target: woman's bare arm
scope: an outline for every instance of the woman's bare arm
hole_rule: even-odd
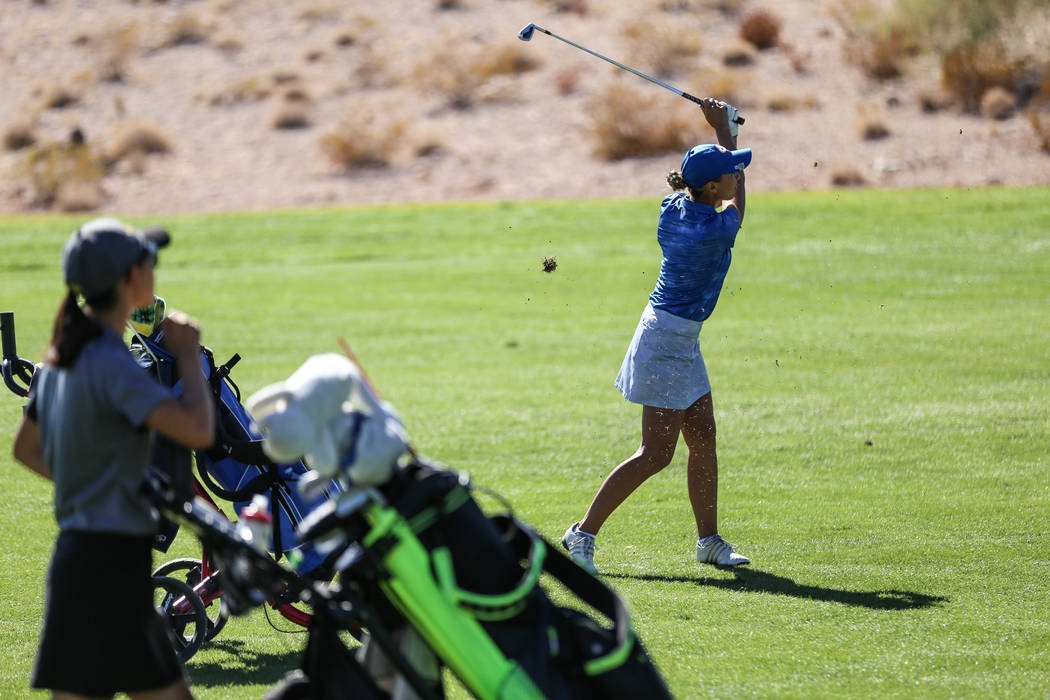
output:
[[[22,420],[16,431],[13,447],[13,454],[16,460],[45,478],[51,481],[51,474],[45,463],[41,445],[38,424],[27,416],[23,416]]]

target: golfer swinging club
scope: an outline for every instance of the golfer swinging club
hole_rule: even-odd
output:
[[[687,488],[698,531],[697,561],[722,566],[737,566],[751,563],[720,536],[717,526],[717,481],[716,432],[710,384],[698,340],[702,324],[714,311],[731,259],[731,250],[743,219],[745,206],[744,168],[751,162],[751,149],[736,150],[735,124],[731,126],[729,105],[709,97],[700,102],[703,114],[716,133],[720,145],[699,144],[684,155],[680,171],[670,171],[666,180],[675,192],[662,201],[656,234],[663,254],[659,278],[640,319],[615,383],[626,399],[642,405],[642,440],[638,451],[609,474],[594,497],[583,519],[569,527],[561,541],[576,562],[594,574],[595,538],[608,517],[639,485],[671,463],[680,432],[688,448]]]

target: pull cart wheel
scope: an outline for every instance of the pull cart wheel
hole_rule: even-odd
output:
[[[204,604],[188,584],[178,579],[164,576],[154,576],[152,580],[154,591],[154,603],[172,631],[178,658],[184,663],[195,654],[205,639],[208,623],[208,618]]]
[[[200,560],[192,558],[180,558],[164,563],[153,572],[153,576],[165,576],[179,579],[186,582],[191,588],[195,588],[202,581],[202,564]],[[229,610],[224,598],[219,595],[207,601],[202,600],[207,611],[214,612],[214,615],[208,613],[208,622],[205,641],[210,641],[215,638],[225,625],[229,617]]]

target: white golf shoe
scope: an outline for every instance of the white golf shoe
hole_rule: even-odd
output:
[[[698,562],[731,567],[750,564],[750,559],[736,552],[735,546],[727,542],[719,535],[715,534],[698,541],[696,552]]]
[[[594,575],[598,573],[593,561],[595,549],[595,536],[580,531],[578,522],[572,525],[565,533],[561,541],[562,546],[569,552],[571,559],[588,572]]]

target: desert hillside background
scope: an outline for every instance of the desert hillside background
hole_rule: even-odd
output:
[[[544,34],[522,43],[516,33],[530,21],[699,96],[712,95],[734,102],[747,119],[738,139],[756,152],[748,179],[751,192],[848,187],[891,188],[1049,184],[1050,173],[1050,5],[1044,0],[782,0],[637,0],[390,0],[371,2],[236,0],[169,1],[1,0],[0,13],[0,211],[95,211],[137,215],[416,201],[656,196],[666,192],[664,173],[677,166],[684,147],[714,138],[693,104]]]

